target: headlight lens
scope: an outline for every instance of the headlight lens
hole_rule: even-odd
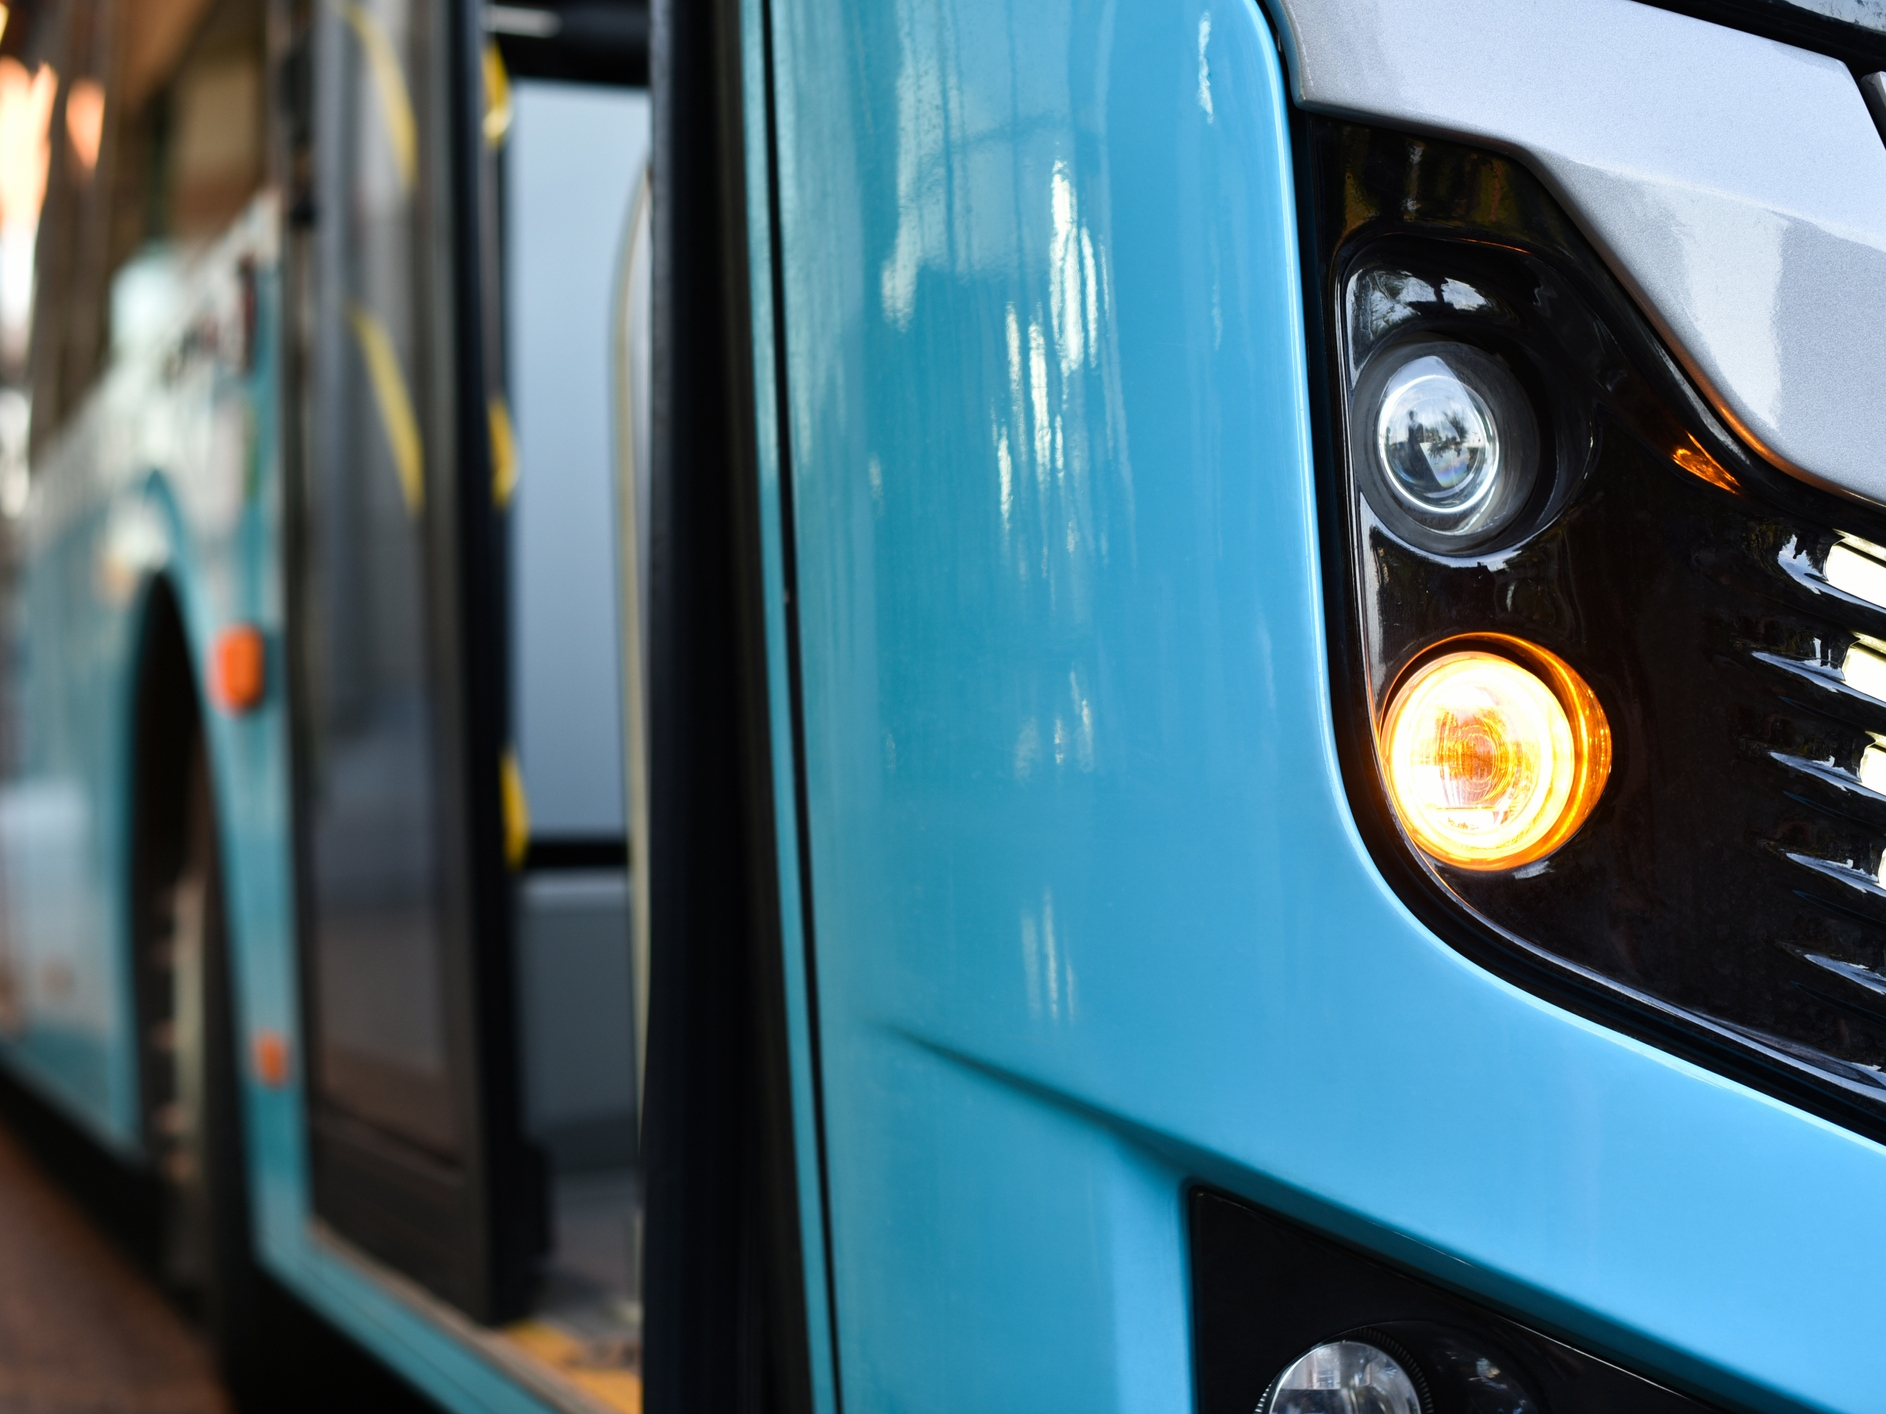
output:
[[[1500,467],[1500,434],[1487,401],[1439,356],[1427,355],[1402,364],[1389,378],[1377,418],[1376,445],[1390,486],[1413,510],[1433,516],[1461,516],[1482,504],[1498,482]]]
[[[1510,639],[1503,652],[1477,647],[1442,654],[1417,666],[1392,692],[1380,733],[1387,785],[1395,810],[1416,845],[1443,863],[1475,870],[1511,869],[1544,857],[1570,837],[1590,814],[1609,774],[1609,727],[1593,693],[1564,661],[1534,646]]]
[[[1515,522],[1529,504],[1537,480],[1538,432],[1530,403],[1513,374],[1500,359],[1468,343],[1429,340],[1384,349],[1372,359],[1357,388],[1357,411],[1367,419],[1356,442],[1365,464],[1357,469],[1372,504],[1395,531],[1422,547],[1455,554],[1479,547]]]
[[[1350,1339],[1330,1342],[1317,1346],[1296,1360],[1275,1380],[1259,1406],[1259,1414],[1423,1414],[1423,1402],[1413,1378],[1396,1359],[1372,1343]]]

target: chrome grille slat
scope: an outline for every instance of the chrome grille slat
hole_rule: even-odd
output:
[[[1847,863],[1784,850],[1782,857],[1853,889],[1868,897],[1886,900],[1886,887],[1882,887],[1876,875]]]
[[[1882,1005],[1886,1005],[1886,976],[1871,969],[1820,954],[1802,953],[1803,960],[1841,977],[1880,998]]]
[[[1886,796],[1865,787],[1854,773],[1836,767],[1828,763],[1808,759],[1779,751],[1770,750],[1766,753],[1770,759],[1787,769],[1823,782],[1845,792],[1851,792],[1886,807]]]

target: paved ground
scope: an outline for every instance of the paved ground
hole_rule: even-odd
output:
[[[0,1414],[228,1414],[228,1405],[213,1375],[207,1350],[182,1319],[33,1164],[13,1138],[0,1129]]]

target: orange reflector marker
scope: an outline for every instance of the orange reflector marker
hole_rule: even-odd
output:
[[[225,712],[238,713],[253,709],[262,701],[266,685],[266,653],[264,636],[254,625],[238,624],[227,628],[217,635],[212,652],[211,697]]]
[[[1587,685],[1561,658],[1521,640],[1489,635],[1461,641],[1461,649],[1418,663],[1391,692],[1379,739],[1390,800],[1415,844],[1442,863],[1482,871],[1508,870],[1542,858],[1563,844],[1583,824],[1602,793],[1610,769],[1611,741],[1605,714]]]
[[[260,1030],[253,1034],[252,1044],[254,1072],[260,1083],[269,1088],[281,1088],[286,1085],[289,1077],[289,1046],[282,1033],[272,1030]]]

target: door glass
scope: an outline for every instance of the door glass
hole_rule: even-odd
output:
[[[428,540],[439,511],[427,489],[431,429],[425,181],[419,117],[430,7],[399,0],[346,0],[315,12],[316,146],[312,400],[302,522],[301,632],[305,815],[320,1097],[336,1110],[445,1158],[461,1148],[446,1047],[439,835],[440,752]]]

